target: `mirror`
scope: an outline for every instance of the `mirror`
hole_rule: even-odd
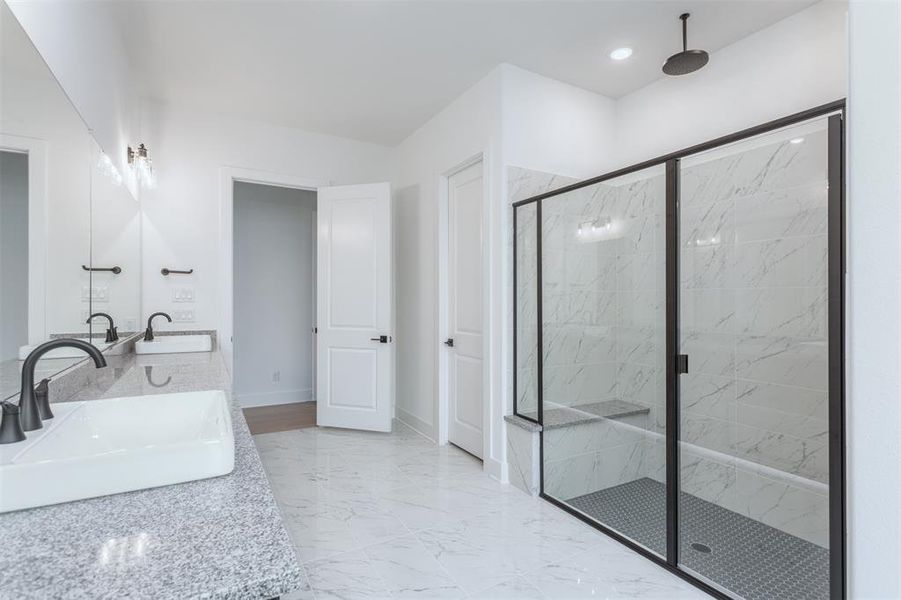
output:
[[[113,315],[121,333],[137,330],[133,321],[130,328],[123,319],[137,317],[140,298],[140,228],[138,204],[121,181],[71,102],[5,3],[0,3],[0,399],[18,395],[23,359],[34,346],[56,337],[85,337],[106,350],[114,346],[105,344],[106,319],[88,323],[88,316],[99,310]],[[45,355],[38,363],[35,380],[50,378],[87,358],[81,352],[59,349]],[[120,264],[122,271],[114,279],[111,273],[91,271],[100,260]]]
[[[138,201],[132,196],[110,158],[105,154],[97,143],[92,140],[91,161],[91,282],[91,314],[102,313],[112,318],[120,341],[139,331],[141,284],[141,268],[140,239],[141,233],[140,208]],[[109,318],[98,316],[91,320],[91,337],[95,344],[101,347],[109,343]]]

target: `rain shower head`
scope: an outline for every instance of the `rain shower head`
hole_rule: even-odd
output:
[[[687,21],[690,15],[689,13],[684,13],[679,17],[682,22],[683,46],[683,51],[669,57],[664,64],[662,68],[663,72],[668,75],[675,76],[691,73],[698,70],[707,64],[709,57],[708,53],[703,50],[689,50],[687,47]]]

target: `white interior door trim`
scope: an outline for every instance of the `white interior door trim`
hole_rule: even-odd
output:
[[[435,351],[438,357],[437,412],[438,420],[436,430],[438,445],[448,444],[449,420],[449,359],[443,343],[449,336],[448,278],[449,264],[448,250],[449,230],[449,178],[480,161],[483,165],[483,187],[482,224],[484,237],[482,262],[483,368],[483,461],[485,470],[492,470],[491,433],[495,427],[491,422],[492,405],[496,401],[491,392],[491,373],[494,367],[490,350],[493,332],[492,313],[490,305],[490,293],[491,287],[490,274],[491,248],[493,237],[491,226],[492,185],[490,154],[488,150],[483,150],[452,167],[439,176],[439,189],[438,266],[439,274],[437,340]]]
[[[231,379],[233,371],[233,346],[232,342],[234,315],[233,282],[234,254],[233,250],[234,240],[234,208],[233,191],[235,182],[242,182],[315,191],[319,188],[328,186],[331,182],[325,179],[318,179],[231,166],[221,166],[219,176],[220,187],[219,194],[219,248],[220,288],[219,299],[220,309],[217,342]]]
[[[28,154],[28,250],[29,256],[28,277],[28,344],[37,344],[47,339],[46,321],[47,221],[47,142],[41,139],[5,134],[0,134],[0,150]]]

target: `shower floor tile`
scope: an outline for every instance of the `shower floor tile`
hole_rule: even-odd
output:
[[[686,493],[681,493],[681,516],[680,520],[681,542],[680,554],[683,565],[747,600],[780,600],[825,599],[829,597],[829,550]],[[615,530],[661,554],[665,554],[666,538],[666,485],[648,478],[641,479],[567,500],[568,504]]]

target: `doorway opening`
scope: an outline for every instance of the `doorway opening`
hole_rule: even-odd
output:
[[[235,398],[244,409],[252,433],[266,433],[315,426],[316,328],[316,268],[317,230],[316,226],[317,192],[313,190],[240,181],[233,181],[233,381]]]
[[[0,275],[4,284],[0,314],[0,362],[18,359],[19,347],[29,344],[28,318],[22,319],[22,315],[29,315],[29,208],[28,153],[0,150],[0,224]]]
[[[444,299],[446,336],[443,342],[445,348],[443,398],[447,441],[478,458],[483,459],[486,404],[484,358],[485,354],[484,317],[484,182],[482,157],[478,156],[450,172],[443,181],[444,187],[446,226]]]

